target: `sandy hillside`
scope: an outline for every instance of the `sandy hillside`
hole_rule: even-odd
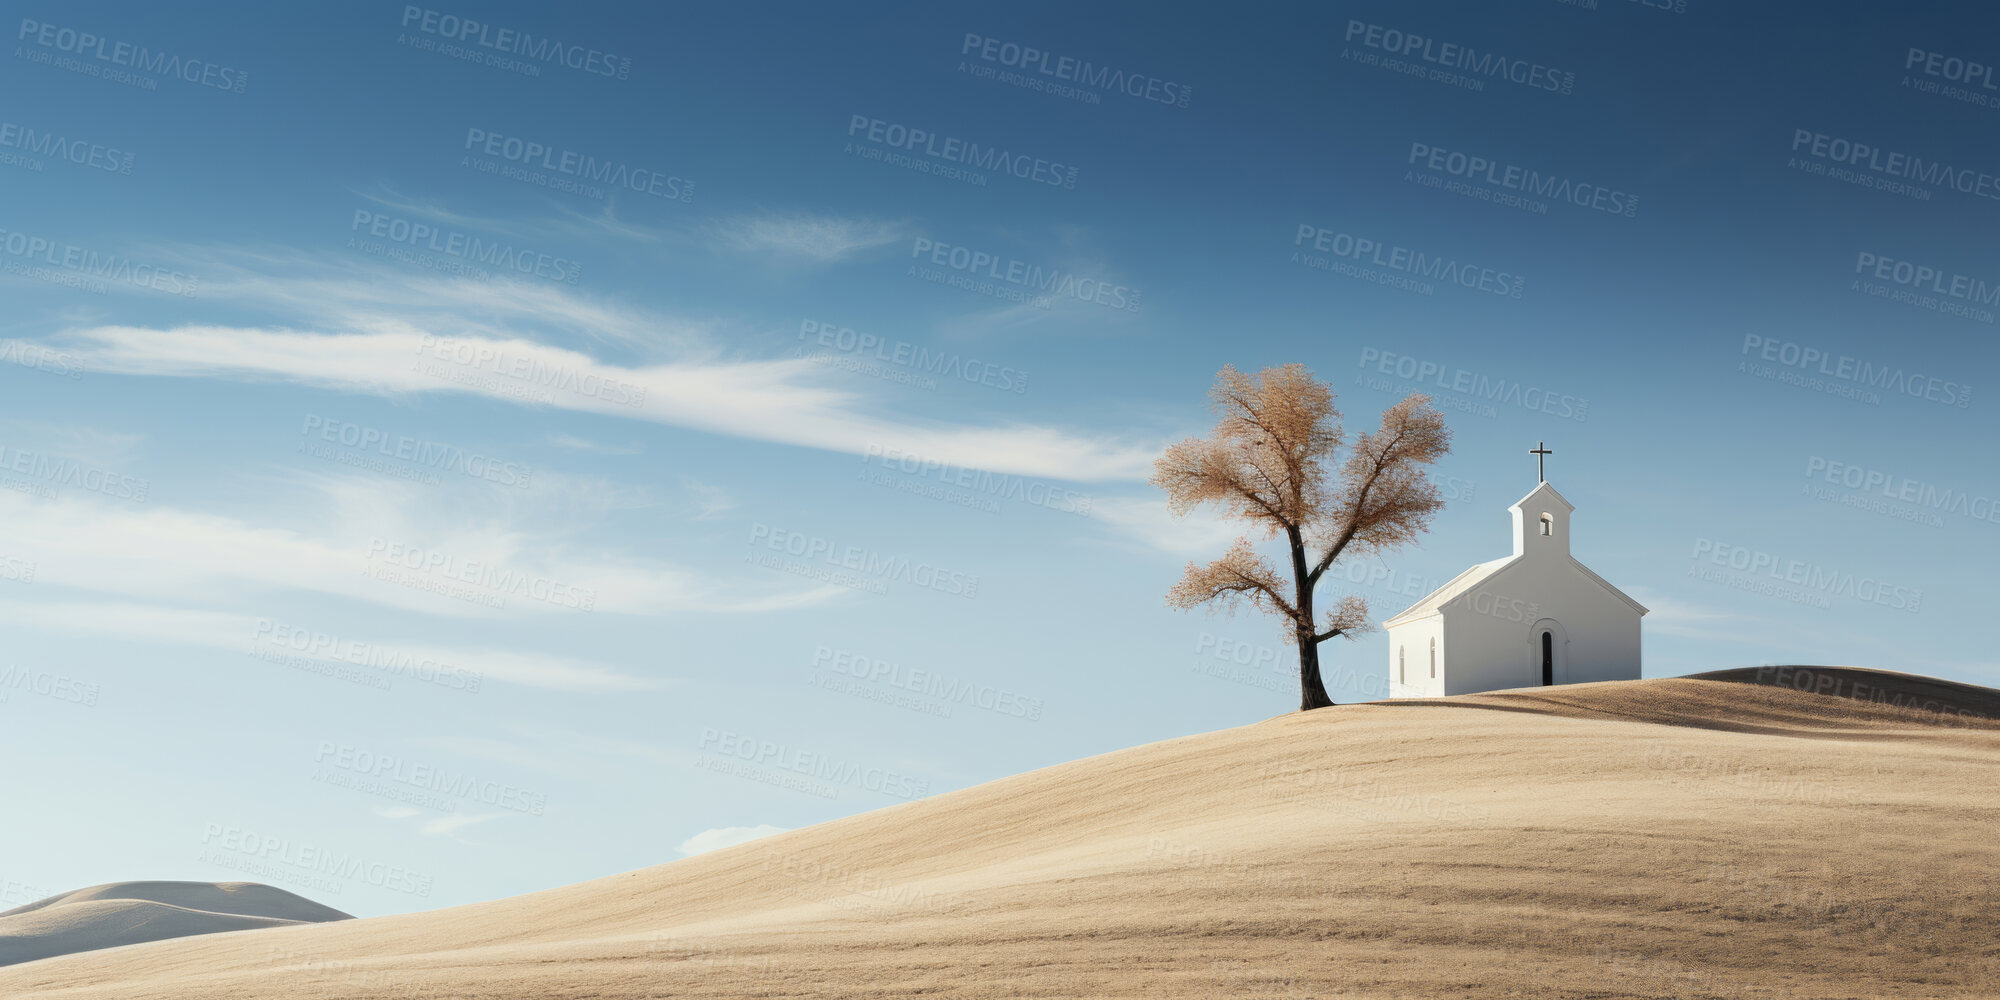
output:
[[[211,883],[154,881],[112,883],[61,894],[0,913],[0,966],[55,956],[177,937],[347,919],[349,915],[274,887],[248,882]]]
[[[142,998],[1159,997],[1983,997],[2000,991],[2000,692],[1870,671],[1788,667],[1759,677],[1755,671],[1335,708],[1111,753],[641,871],[516,898],[429,913],[160,942],[0,969],[0,996]]]

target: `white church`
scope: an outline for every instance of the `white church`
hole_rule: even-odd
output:
[[[1639,679],[1641,672],[1641,618],[1648,610],[1573,558],[1568,528],[1574,507],[1546,481],[1544,459],[1553,452],[1537,444],[1539,486],[1510,507],[1513,531],[1513,555],[1473,566],[1409,608],[1384,622],[1390,641],[1390,697],[1433,697],[1515,688],[1598,681]]]

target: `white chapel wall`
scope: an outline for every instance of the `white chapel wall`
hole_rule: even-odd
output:
[[[1441,618],[1435,616],[1398,626],[1390,631],[1389,667],[1390,697],[1435,697],[1443,695],[1447,658]],[[1432,679],[1430,665],[1430,644],[1434,639],[1438,644],[1438,676]],[[1399,672],[1398,657],[1400,651],[1405,657],[1406,670]]]
[[[1551,558],[1524,558],[1446,606],[1446,646],[1455,652],[1447,661],[1446,694],[1541,685],[1539,634],[1532,628],[1538,619],[1554,618],[1568,638],[1559,650],[1557,684],[1638,678],[1640,671],[1640,616],[1627,604],[1598,585],[1557,553]]]

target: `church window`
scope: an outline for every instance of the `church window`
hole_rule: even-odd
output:
[[[1406,666],[1404,658],[1405,651],[1404,647],[1398,647],[1398,683],[1406,683]]]
[[[1552,518],[1549,513],[1545,512],[1540,515],[1540,534],[1543,536],[1552,536]]]
[[[1437,641],[1435,637],[1430,640],[1430,676],[1434,679],[1437,675]]]

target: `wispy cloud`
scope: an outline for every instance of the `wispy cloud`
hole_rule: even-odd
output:
[[[736,509],[738,505],[734,498],[720,487],[700,482],[692,479],[684,478],[681,482],[693,499],[696,510],[694,520],[712,520],[729,511]]]
[[[1147,329],[1140,312],[1125,306],[1140,306],[1150,290],[1128,284],[1108,256],[1093,248],[1089,234],[1073,227],[1059,227],[1053,235],[1058,249],[1053,259],[1033,262],[1057,274],[1092,279],[1088,286],[1111,295],[1103,301],[1066,294],[1046,295],[1046,302],[1025,301],[1001,305],[991,309],[954,316],[938,323],[939,332],[954,338],[971,339],[1004,334],[1025,334],[1042,327],[1098,335],[1131,333]],[[1022,234],[999,234],[1009,240],[1044,245],[1046,240],[1024,241]]]
[[[213,250],[172,244],[138,248],[152,258],[171,262],[200,277],[202,300],[255,309],[294,325],[320,331],[419,330],[434,337],[521,338],[610,347],[643,356],[707,357],[716,354],[715,345],[741,332],[708,321],[663,315],[555,283],[525,280],[483,282],[388,266],[372,257],[311,252],[285,247],[235,247]]]
[[[746,827],[730,827],[709,829],[691,837],[681,843],[678,849],[683,856],[691,856],[738,845],[780,833],[788,832],[788,828],[780,828],[768,824]]]
[[[548,203],[552,214],[541,216],[483,216],[455,211],[438,200],[407,196],[390,187],[383,186],[371,191],[355,190],[354,195],[387,214],[418,216],[445,225],[529,239],[601,238],[608,235],[645,243],[664,243],[671,235],[670,231],[626,222],[618,217],[614,202],[607,202],[601,211],[591,213],[581,212],[563,202],[552,200]]]
[[[1248,532],[1244,523],[1223,519],[1201,509],[1176,518],[1163,499],[1132,497],[1098,497],[1093,500],[1091,512],[1093,519],[1110,526],[1120,535],[1167,554],[1201,560],[1219,557],[1235,539]]]
[[[206,250],[170,246],[151,248],[201,275],[203,298],[271,319],[254,325],[191,324],[166,327],[89,323],[61,328],[52,340],[94,372],[132,375],[296,382],[349,393],[475,395],[523,406],[549,406],[790,445],[857,454],[879,447],[959,466],[1075,480],[1101,481],[1142,477],[1160,443],[1021,422],[971,424],[885,412],[882,398],[825,366],[803,358],[741,358],[724,346],[757,340],[756,332],[731,321],[670,316],[551,283],[466,281],[387,267],[372,258],[308,253],[284,248]],[[800,253],[839,253],[901,237],[900,224],[806,218],[739,226],[749,244],[794,245]]]
[[[660,689],[666,682],[610,665],[520,647],[438,642],[436,619],[479,619],[596,615],[658,615],[682,612],[757,613],[811,606],[852,597],[834,585],[776,581],[755,571],[700,571],[591,537],[596,514],[656,503],[643,494],[556,474],[539,477],[535,490],[493,490],[481,481],[425,486],[358,473],[294,471],[245,473],[276,501],[254,513],[213,514],[159,501],[137,503],[67,487],[51,498],[0,489],[0,522],[8,525],[7,555],[36,564],[36,586],[0,601],[0,621],[9,627],[242,651],[272,624],[236,609],[292,606],[289,596],[304,593],[433,619],[413,633],[425,638],[400,641],[379,626],[341,640],[479,674],[489,680],[578,693]],[[287,627],[334,631],[322,621],[286,621]]]
[[[115,325],[73,330],[59,342],[93,371],[138,375],[290,381],[350,392],[477,395],[517,404],[542,405],[851,454],[882,448],[961,466],[1093,482],[1143,476],[1158,449],[1155,445],[1109,441],[1033,424],[978,426],[880,416],[865,412],[865,396],[829,385],[822,367],[802,358],[759,361],[690,361],[638,366],[608,364],[582,352],[525,339],[463,336],[445,341],[409,323],[381,320],[368,332],[326,334],[279,328],[184,326],[167,330]]]
[[[516,814],[498,812],[478,814],[460,814],[430,819],[419,825],[419,832],[425,835],[436,836],[454,836],[458,831],[493,820]]]
[[[1748,613],[1738,608],[1722,606],[1684,599],[1654,588],[1634,586],[1628,588],[1635,599],[1640,601],[1650,610],[1644,621],[1647,631],[1690,638],[1727,640],[1735,642],[1754,641],[1756,636],[1783,636],[1791,632],[1774,618]]]
[[[741,252],[809,259],[818,262],[833,262],[846,259],[862,251],[908,239],[915,233],[912,222],[806,214],[760,214],[738,216],[713,224],[711,233],[716,242],[725,248]]]
[[[642,454],[644,449],[635,445],[629,446],[613,445],[595,441],[560,432],[553,432],[545,436],[546,441],[554,446],[568,450],[590,453],[623,456]]]
[[[0,599],[0,623],[12,630],[54,631],[97,638],[115,638],[221,649],[238,655],[257,647],[256,636],[273,623],[256,617],[162,603],[83,601],[32,601]],[[343,635],[339,638],[377,651],[409,656],[415,662],[429,661],[479,673],[486,679],[551,690],[590,693],[650,690],[668,686],[665,680],[640,676],[596,663],[517,650],[501,650],[393,639],[370,633]],[[272,652],[301,655],[287,646],[274,646]]]
[[[539,529],[507,508],[479,509],[472,500],[445,509],[419,502],[407,492],[422,488],[344,476],[300,476],[289,524],[276,514],[259,521],[197,512],[156,502],[139,506],[82,495],[50,499],[0,490],[0,519],[14,535],[8,554],[38,563],[38,582],[123,597],[238,607],[270,591],[305,591],[437,616],[473,618],[513,614],[573,614],[585,607],[595,613],[649,615],[683,611],[759,611],[816,604],[840,595],[837,586],[772,592],[769,581],[754,573],[732,581],[679,565],[582,545]]]

